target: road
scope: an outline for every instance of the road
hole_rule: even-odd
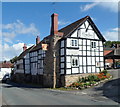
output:
[[[9,83],[11,84],[0,84],[0,88],[1,86],[2,88],[2,105],[118,105],[118,103],[111,99],[107,97],[100,95],[98,97],[98,95],[94,93],[91,95],[87,94],[90,92],[91,94],[91,89],[89,90],[79,91],[77,95],[77,93],[61,91],[48,89],[40,88],[36,88],[24,87],[17,85],[13,83]],[[95,91],[98,93],[100,92]],[[1,88],[0,89],[1,91]]]

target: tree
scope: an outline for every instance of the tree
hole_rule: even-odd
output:
[[[113,48],[111,47],[116,47],[116,44],[120,44],[120,41],[107,41],[104,43],[104,47]]]
[[[13,63],[17,61],[17,56],[16,56],[9,61],[12,63]]]

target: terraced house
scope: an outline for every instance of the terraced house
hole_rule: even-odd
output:
[[[31,80],[35,82],[37,82],[47,87],[64,86],[68,85],[75,81],[80,77],[85,76],[91,73],[97,73],[103,70],[104,68],[103,42],[105,42],[104,38],[90,17],[88,16],[85,17],[76,21],[69,25],[59,30],[58,29],[58,14],[55,13],[51,15],[51,29],[50,34],[41,41],[40,40],[38,36],[36,39],[36,46],[32,48],[29,52],[30,58],[29,56],[30,64],[30,70]]]

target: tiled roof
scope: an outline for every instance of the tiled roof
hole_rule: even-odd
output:
[[[32,49],[33,49],[34,45],[30,47],[24,51],[18,56],[17,60],[19,60],[23,58],[24,58],[25,55]]]
[[[69,35],[73,32],[82,24],[88,19],[89,19],[92,25],[92,26],[95,30],[98,35],[99,38],[103,41],[105,41],[104,37],[102,35],[93,22],[89,16],[87,16],[83,18],[78,20],[71,24],[70,24],[67,26],[59,30],[58,32],[62,32],[63,33],[63,37],[60,39],[67,38],[69,36],[71,36]],[[35,51],[41,48],[41,44],[47,37],[48,39],[52,36],[50,35],[46,37],[42,40],[42,41],[31,50],[32,51],[30,52]]]
[[[1,63],[0,64],[0,68],[10,68],[14,65],[13,64],[9,62],[4,62],[6,63],[3,62]]]

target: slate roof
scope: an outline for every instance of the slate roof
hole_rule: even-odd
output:
[[[100,39],[104,42],[106,41],[100,32],[97,28],[95,24],[93,23],[92,19],[88,16],[85,17],[74,22],[63,28],[57,31],[59,32],[63,32],[63,37],[60,39],[64,39],[70,36],[71,34],[72,33],[81,25],[87,20],[90,20],[91,24],[93,28],[94,30],[95,28],[95,31]],[[42,41],[31,50],[32,51],[30,52],[35,51],[41,48],[41,44],[47,37],[48,39],[52,36],[50,35],[46,37],[42,40]]]
[[[30,50],[34,48],[34,45],[30,47],[21,53],[17,58],[17,60],[19,60],[23,58],[24,58],[24,57]]]

